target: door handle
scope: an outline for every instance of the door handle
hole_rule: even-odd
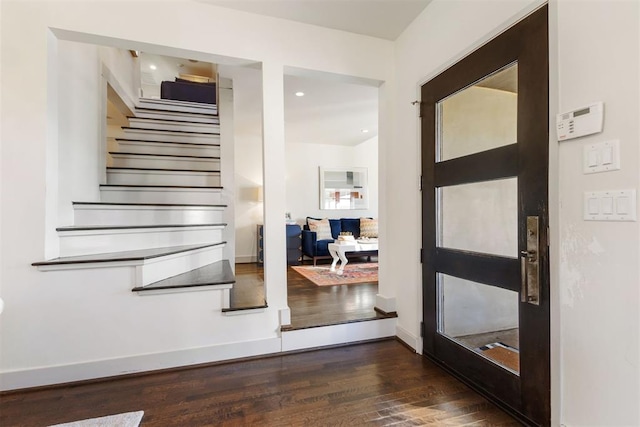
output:
[[[521,251],[521,302],[524,302],[535,305],[540,305],[540,286],[539,273],[540,269],[539,260],[539,216],[527,216],[527,223],[526,231],[527,239],[527,251]]]

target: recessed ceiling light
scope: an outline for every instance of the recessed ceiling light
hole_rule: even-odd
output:
[[[295,95],[299,97],[301,97],[305,95],[305,93],[300,91],[298,92],[296,92]]]
[[[150,64],[149,67],[151,70],[156,70],[157,68],[154,64]]]
[[[361,132],[363,133],[367,133],[370,131],[367,129],[361,129]]]

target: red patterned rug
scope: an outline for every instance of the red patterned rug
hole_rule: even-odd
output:
[[[378,283],[378,263],[353,264],[349,263],[346,266],[342,275],[330,271],[330,265],[315,266],[292,266],[294,270],[318,286],[342,285],[362,283]]]

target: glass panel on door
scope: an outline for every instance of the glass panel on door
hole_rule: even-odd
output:
[[[518,312],[519,300],[517,292],[473,282],[444,274],[438,272],[438,292],[440,303],[440,316],[438,329],[440,333],[486,358],[496,364],[515,373],[519,373],[519,323]]]
[[[512,257],[518,257],[517,178],[511,178],[445,187],[440,188],[438,198],[439,210],[439,236],[438,246],[448,248]]]
[[[437,156],[437,161],[444,161],[515,143],[517,142],[517,88],[518,68],[517,63],[508,66],[486,77],[472,85],[450,96],[438,103],[440,114],[440,138]]]

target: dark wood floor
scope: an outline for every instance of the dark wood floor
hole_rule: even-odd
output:
[[[288,302],[291,312],[291,328],[296,329],[376,319],[386,317],[374,310],[376,296],[378,289],[377,283],[364,283],[352,285],[318,286],[295,271],[291,267],[287,267],[287,280]],[[264,301],[263,268],[253,263],[251,264],[236,264],[236,284],[231,294],[232,307],[237,308],[256,306]],[[366,258],[359,259],[355,258],[351,263],[367,262]]]
[[[288,304],[291,311],[291,328],[295,329],[344,323],[348,322],[369,320],[387,317],[382,315],[374,310],[378,288],[378,283],[363,283],[350,285],[318,286],[288,266],[287,275]],[[350,263],[367,262],[367,258],[357,259],[350,260]]]
[[[338,426],[383,425],[406,426],[426,425],[443,426],[510,426],[519,424],[486,400],[421,356],[417,355],[395,340],[383,341],[274,357],[88,383],[0,395],[0,426],[40,427],[52,424],[139,410],[145,411],[142,427],[167,426]]]

